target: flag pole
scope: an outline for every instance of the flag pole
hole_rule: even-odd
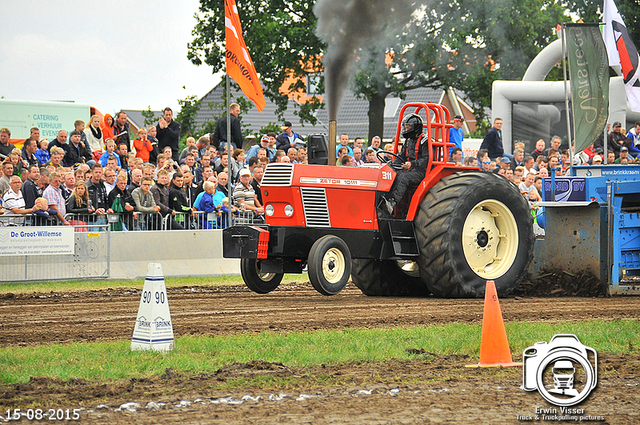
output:
[[[231,122],[230,95],[229,93],[230,91],[229,74],[227,74],[227,81],[226,86],[227,90],[227,195],[229,198],[229,207],[227,213],[228,214],[227,221],[229,227],[233,226],[233,215],[231,211],[233,204],[233,196],[231,190],[231,162],[229,158],[231,154],[229,147],[231,142]],[[220,158],[222,158],[222,153],[220,153]],[[224,172],[224,167],[221,171]]]
[[[230,145],[231,141],[230,106],[230,78],[227,69],[226,78],[226,98],[227,120],[227,142],[226,146],[227,150],[228,166],[227,164],[228,172],[227,171],[228,179],[228,190],[229,206],[227,214],[228,214],[228,218],[227,222],[229,227],[233,226],[233,219],[232,208],[233,204],[232,189],[232,178],[230,156],[231,158]],[[220,153],[220,157],[223,155]]]
[[[603,151],[604,153],[603,164],[607,165],[608,149],[608,140],[607,127],[606,122],[603,131]],[[603,32],[606,25],[606,22],[602,22],[604,23],[600,23],[600,27]],[[611,104],[610,100],[608,106],[609,110],[607,116],[607,123],[609,120],[609,116]],[[607,47],[605,44],[605,49],[607,49]],[[604,38],[604,33],[603,35],[603,40]]]
[[[569,143],[570,167],[573,163],[572,139],[575,139],[575,134],[572,134],[571,129],[570,118],[569,95],[567,80],[567,57],[566,34],[566,23],[562,22],[562,57],[564,82],[565,100],[567,130],[568,145]],[[555,188],[552,188],[553,200],[555,200]]]
[[[603,164],[607,165],[608,151],[608,140],[607,125],[606,122],[603,131],[603,152],[604,157],[603,160]],[[609,122],[609,120],[611,109],[611,103],[609,100],[608,112],[608,116],[606,121]],[[605,22],[601,25],[605,26],[607,22]]]

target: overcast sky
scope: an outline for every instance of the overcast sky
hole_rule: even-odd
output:
[[[194,66],[187,58],[187,43],[193,39],[191,32],[195,25],[194,13],[198,10],[199,0],[113,0],[109,1],[81,0],[44,1],[30,0],[0,0],[0,95],[7,99],[32,100],[64,100],[90,104],[104,113],[112,113],[122,109],[140,110],[149,107],[157,111],[167,106],[178,109],[177,99],[183,99],[190,95],[203,96],[220,81],[221,76],[213,76],[208,65]]]

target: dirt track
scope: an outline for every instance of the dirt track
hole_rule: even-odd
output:
[[[471,360],[462,356],[439,356],[427,353],[416,355],[415,360],[380,363],[352,364],[302,369],[257,361],[252,363],[228,366],[211,375],[180,376],[171,371],[160,377],[111,383],[33,378],[31,383],[0,387],[0,406],[18,407],[35,403],[47,407],[82,408],[81,420],[90,423],[128,424],[133,423],[295,423],[343,423],[368,424],[448,422],[453,423],[518,423],[516,415],[534,415],[536,407],[551,408],[537,393],[521,391],[522,369],[479,370],[463,368]],[[242,287],[202,287],[169,289],[168,295],[176,337],[189,334],[211,335],[354,327],[386,327],[454,322],[481,323],[483,300],[451,300],[427,298],[374,298],[365,296],[352,286],[333,298],[320,295],[307,284],[283,286],[269,295],[257,295]],[[9,295],[0,296],[0,342],[1,346],[32,345],[58,342],[130,339],[140,297],[140,290],[109,290],[76,293]],[[640,297],[598,298],[545,298],[513,297],[500,300],[505,320],[560,322],[599,319],[640,318]],[[640,421],[637,408],[640,403],[640,361],[636,355],[615,356],[601,353],[598,387],[582,405],[586,414],[603,416],[606,423],[632,424]],[[212,390],[221,382],[264,374],[299,380],[295,386],[260,388],[247,387],[229,391]],[[319,385],[316,378],[328,376],[337,383],[331,386]]]
[[[456,322],[465,323],[482,323],[483,299],[387,298],[365,296],[351,284],[337,296],[324,297],[307,285],[285,285],[268,295],[258,295],[241,286],[212,288],[204,287],[169,289],[168,296],[176,337],[189,334],[214,335],[271,330],[283,331],[344,328],[349,327],[378,327]],[[108,290],[76,293],[5,295],[0,299],[0,345],[39,344],[57,342],[126,339],[131,337],[140,298],[140,290]],[[525,298],[513,297],[500,300],[505,321],[580,321],[594,319],[640,318],[640,297],[594,298]]]

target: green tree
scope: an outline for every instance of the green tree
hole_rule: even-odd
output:
[[[238,1],[238,10],[243,30],[243,36],[259,75],[265,95],[277,105],[277,113],[281,120],[288,105],[288,94],[304,91],[304,86],[300,80],[310,70],[316,71],[322,68],[320,59],[325,46],[314,34],[316,18],[313,12],[314,1],[254,0]],[[193,31],[194,39],[188,46],[188,59],[197,65],[206,64],[211,65],[214,73],[225,70],[225,47],[224,2],[217,0],[201,0],[196,26]],[[312,102],[300,106],[294,113],[300,117],[301,122],[317,123],[313,112],[322,104],[316,97]],[[294,82],[282,87],[290,76]]]
[[[447,2],[431,2],[406,18],[409,22],[390,22],[383,29],[384,35],[366,43],[366,48],[353,52],[352,56],[359,58],[352,70],[352,91],[369,101],[369,138],[382,132],[385,99],[390,93],[402,97],[406,91],[421,87],[442,88],[451,86],[463,92],[482,120],[484,109],[490,107],[492,81],[499,79],[520,79],[530,62],[554,37],[555,24],[570,20],[565,14],[566,7],[555,0],[455,0]],[[237,4],[245,39],[268,97],[278,103],[280,115],[286,106],[287,96],[279,91],[289,71],[296,77],[304,76],[307,69],[321,69],[320,58],[327,46],[315,35],[317,20],[313,12],[315,2],[299,0],[246,0]],[[222,70],[224,62],[224,4],[218,1],[201,0],[200,14],[193,32],[195,39],[189,46],[188,58],[195,64],[206,63],[214,67],[214,72]],[[347,32],[357,25],[370,25],[346,20],[344,27]],[[300,80],[286,89],[294,92],[303,84]],[[317,108],[319,103],[305,105],[309,112]],[[301,110],[297,112],[302,119],[308,111]],[[307,121],[315,123],[312,115]]]
[[[614,0],[622,17],[631,37],[638,49],[640,46],[640,8],[637,0]],[[584,22],[603,22],[603,0],[568,0],[568,7],[582,18]]]
[[[155,124],[158,120],[156,117],[155,112],[152,111],[150,105],[149,105],[147,110],[142,110],[141,113],[144,118],[144,124],[145,126],[149,126]]]
[[[195,121],[196,115],[200,108],[200,101],[195,95],[191,95],[183,99],[179,99],[178,102],[180,106],[180,110],[176,116],[176,120],[181,124],[181,139],[184,139],[195,134]]]
[[[273,123],[274,122],[269,122],[266,126],[262,127],[256,135],[256,137],[259,137],[266,134],[270,132],[273,132],[277,134],[281,134],[282,132],[281,124]]]
[[[216,124],[216,121],[211,121],[207,120],[203,125],[195,134],[194,137],[199,138],[205,135],[209,135],[214,132]]]
[[[443,79],[447,84],[462,91],[476,108],[476,114],[479,122],[485,118],[483,110],[491,108],[492,82],[499,79],[514,80],[521,79],[530,63],[540,51],[557,38],[555,31],[557,24],[571,21],[565,6],[556,0],[489,0],[480,3],[472,0],[459,0],[459,9],[450,12],[441,29],[443,35],[443,45],[448,47],[448,56],[447,67],[454,70]],[[555,73],[554,77],[560,77],[562,73]]]

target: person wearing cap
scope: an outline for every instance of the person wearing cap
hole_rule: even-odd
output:
[[[595,155],[592,160],[592,164],[595,165],[601,165],[602,163],[602,157],[599,155]]]
[[[449,155],[451,156],[453,149],[457,147],[462,150],[463,134],[462,126],[464,122],[464,118],[459,115],[455,115],[453,121],[453,127],[449,131],[449,142],[455,145],[449,148]]]
[[[614,151],[617,158],[619,155],[622,146],[629,148],[631,146],[631,142],[622,132],[622,125],[619,121],[613,122],[611,134],[609,132],[609,146],[610,150]]]
[[[303,138],[292,130],[292,123],[286,120],[281,128],[284,132],[276,138],[276,149],[280,149],[286,152],[291,148],[296,148],[300,146],[299,142],[300,143],[304,142]]]
[[[275,156],[275,151],[272,152],[269,148],[270,136],[268,135],[272,134],[274,138],[276,133],[269,133],[262,136],[258,144],[255,145],[250,148],[246,155],[246,158],[258,157],[258,153],[259,149],[265,149],[267,156],[271,163],[271,159]]]
[[[629,149],[625,146],[624,146],[620,148],[620,153],[619,158],[615,159],[614,163],[618,164],[627,162],[634,159],[629,153]],[[625,159],[626,157],[626,161],[622,161]]]
[[[234,187],[233,194],[234,203],[240,210],[251,211],[256,215],[260,215],[264,213],[264,209],[260,203],[251,182],[252,177],[250,172],[247,168],[243,168],[239,174],[239,180]]]
[[[231,152],[235,149],[243,146],[243,140],[241,127],[239,118],[238,117],[240,113],[240,106],[236,103],[231,103],[229,111],[229,118],[231,126],[231,139],[230,143],[233,147],[227,151]],[[210,138],[212,146],[215,146],[218,151],[222,152],[227,143],[227,116],[222,116],[217,123],[214,132]]]
[[[512,162],[509,157],[505,156],[503,156],[500,160],[499,165],[494,172],[498,172],[500,168],[505,170],[510,169],[514,170],[511,168],[511,164]]]

